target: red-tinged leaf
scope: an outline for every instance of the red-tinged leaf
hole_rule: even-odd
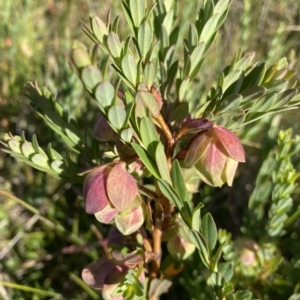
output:
[[[96,219],[100,222],[106,224],[110,223],[114,218],[117,215],[118,211],[117,209],[113,207],[109,204],[105,207],[105,208],[100,211],[99,211],[96,213],[95,214]]]
[[[115,219],[115,223],[119,231],[124,235],[128,235],[135,232],[136,231],[141,227],[144,221],[144,216],[142,206],[139,206],[139,207],[131,209],[117,215]]]
[[[81,275],[84,282],[88,285],[94,288],[98,289],[102,289],[105,282],[105,280],[108,274],[114,269],[115,265],[112,260],[108,260],[105,258],[103,258],[99,260],[90,264],[85,268],[83,270]]]
[[[218,138],[226,151],[231,158],[239,162],[245,162],[245,153],[243,147],[240,142],[236,135],[235,135],[229,130],[225,128],[214,126],[213,130],[215,134]]]
[[[111,167],[107,166],[102,166],[90,172],[87,176],[84,182],[83,191],[83,195],[85,203],[85,208],[86,212],[90,214],[94,214],[99,211],[103,210],[107,206],[109,202],[106,187],[107,176],[111,169]]]
[[[187,169],[191,167],[198,162],[203,153],[206,149],[210,143],[212,139],[208,132],[200,135],[193,141],[188,150],[185,160],[184,165]]]
[[[107,181],[107,191],[111,202],[114,206],[116,208],[121,212],[125,210],[132,205],[135,199],[138,192],[137,185],[135,180],[128,172],[125,167],[125,163],[118,163],[113,167],[108,176]]]

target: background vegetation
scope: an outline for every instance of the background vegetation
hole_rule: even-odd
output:
[[[101,237],[100,231],[107,229],[100,228],[94,218],[84,213],[82,200],[68,184],[50,177],[0,152],[0,256],[0,299],[100,299],[100,295],[89,289],[79,278],[82,268],[98,257],[100,249],[97,245]],[[88,14],[94,12],[104,18],[110,8],[114,16],[122,13],[119,1],[67,1],[8,0],[0,2],[0,99],[0,140],[6,132],[21,135],[23,130],[29,141],[35,133],[42,148],[49,142],[64,155],[68,155],[67,150],[31,109],[27,99],[22,94],[23,84],[36,79],[40,85],[47,85],[51,91],[57,94],[57,101],[79,120],[81,128],[90,133],[97,110],[68,65],[67,56],[75,40],[79,39],[89,45],[89,41],[82,32],[80,21],[88,22]],[[197,93],[204,95],[217,79],[218,74],[231,60],[237,50],[255,51],[257,60],[273,63],[285,55],[290,63],[290,69],[298,70],[300,63],[300,2],[289,0],[284,1],[258,0],[234,0],[227,19],[203,67]],[[251,131],[242,138],[247,151],[247,164],[240,168],[240,175],[233,188],[226,187],[215,192],[208,188],[200,191],[208,210],[213,214],[218,226],[231,232],[234,239],[243,236],[243,218],[249,218],[247,211],[249,197],[254,189],[256,177],[262,163],[276,143],[278,129],[292,127],[294,135],[299,134],[299,113],[292,112],[272,119],[263,120]],[[190,260],[190,264],[177,280],[166,299],[185,299],[188,292],[192,300],[197,285],[197,299],[202,299],[201,278],[194,267],[199,262]],[[272,285],[256,286],[249,281],[258,299],[286,299],[294,293],[287,277]],[[188,29],[190,16],[196,13],[202,1],[180,1],[182,24]],[[300,225],[297,221],[289,233],[294,239],[294,244],[282,242],[281,251],[288,257],[300,250],[300,243],[297,239]],[[299,155],[293,158],[294,167],[299,170],[300,164]],[[299,189],[294,191],[294,199],[299,206]],[[259,142],[251,143],[251,138],[259,132]],[[253,239],[257,237],[255,224],[252,225]],[[300,277],[299,272],[292,275]],[[8,196],[6,192],[16,196]]]

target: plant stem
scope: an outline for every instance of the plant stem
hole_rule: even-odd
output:
[[[154,228],[152,232],[153,244],[153,251],[155,254],[155,258],[152,263],[151,269],[150,278],[156,278],[158,275],[160,267],[161,261],[162,252],[161,245],[162,239],[161,241],[162,235],[162,225],[163,213],[161,209],[157,204],[156,207],[154,218]]]
[[[167,145],[166,155],[168,163],[169,169],[171,169],[171,165],[172,161],[173,152],[175,145],[175,140],[172,133],[171,133],[170,129],[166,123],[162,115],[160,113],[156,118],[156,119],[160,125],[162,130],[164,133],[167,139],[168,144]]]

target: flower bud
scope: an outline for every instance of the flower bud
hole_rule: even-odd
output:
[[[229,130],[218,126],[215,126],[205,132],[200,134],[191,144],[188,150],[185,160],[185,167],[191,167],[195,165],[201,179],[206,183],[213,186],[222,186],[226,181],[229,186],[232,186],[233,179],[239,162],[245,162],[245,153],[243,148],[237,137]]]

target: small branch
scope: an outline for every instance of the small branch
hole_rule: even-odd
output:
[[[156,119],[160,125],[162,130],[164,133],[166,137],[168,142],[166,154],[169,167],[170,170],[171,168],[172,158],[175,145],[175,140],[172,133],[171,132],[162,115],[160,113],[156,118]]]
[[[158,275],[160,267],[162,254],[161,244],[162,240],[162,229],[163,213],[161,209],[160,209],[157,204],[154,219],[154,228],[152,232],[153,244],[153,251],[155,254],[155,258],[152,263],[150,275],[150,278],[156,278]]]
[[[112,257],[111,253],[108,247],[107,248],[107,243],[104,239],[102,234],[101,233],[97,228],[96,226],[92,224],[90,227],[91,231],[95,234],[99,242],[99,244],[102,248],[104,252],[106,257],[109,259],[113,258]]]

